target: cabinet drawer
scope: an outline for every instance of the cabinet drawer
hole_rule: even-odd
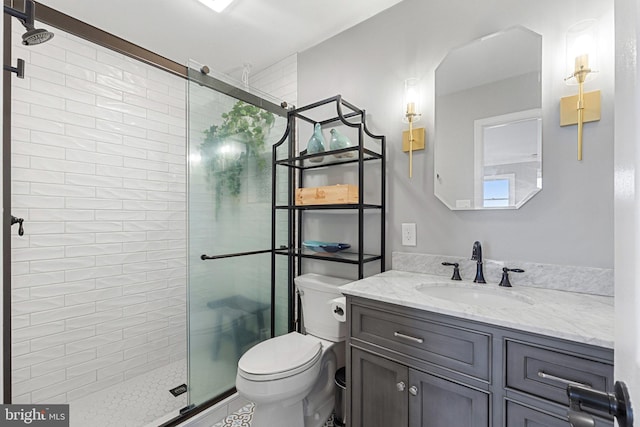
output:
[[[445,368],[450,369],[484,380],[489,380],[490,376],[489,362],[490,358],[491,336],[466,329],[429,321],[407,317],[379,310],[353,305],[351,312],[351,337],[387,348],[398,352]]]
[[[567,382],[581,383],[600,391],[611,391],[613,384],[613,365],[591,360],[552,349],[540,347],[507,340],[506,345],[506,386],[529,394],[556,402],[568,405],[568,398],[566,392]]]
[[[569,427],[568,421],[535,410],[524,406],[519,405],[510,401],[506,401],[506,426],[511,427],[526,427],[530,426],[541,427]]]
[[[510,401],[506,401],[506,427],[571,427],[566,417],[561,418],[553,416],[543,412],[538,411],[534,409],[520,405]],[[614,423],[594,417],[595,427],[612,427]]]

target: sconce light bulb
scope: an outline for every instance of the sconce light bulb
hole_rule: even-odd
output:
[[[594,49],[595,39],[589,34],[580,34],[574,41],[572,50],[576,56],[588,55],[588,53]]]
[[[587,54],[582,54],[584,55],[580,55],[575,58],[575,68],[576,72],[586,70],[590,67],[588,66],[589,62],[589,55]]]
[[[597,44],[597,20],[589,19],[577,23],[570,28],[567,33],[566,48],[566,54],[567,78],[564,80],[569,84],[580,84],[595,78],[594,72],[597,72],[598,65]]]
[[[412,120],[416,121],[420,114],[419,114],[421,98],[420,94],[419,81],[417,78],[412,78],[405,80],[404,94],[403,98],[405,110],[404,114],[403,121],[407,122]]]

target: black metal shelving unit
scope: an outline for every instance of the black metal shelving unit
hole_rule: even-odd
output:
[[[273,278],[272,283],[275,288],[275,265],[277,256],[288,256],[288,276],[289,306],[294,307],[294,278],[302,273],[302,259],[355,265],[358,269],[357,278],[361,280],[364,276],[364,267],[366,263],[379,262],[379,272],[385,271],[385,148],[386,136],[372,134],[367,127],[365,111],[344,100],[340,95],[336,96],[302,107],[289,110],[287,116],[287,128],[281,140],[273,146],[272,159],[273,163],[272,176],[272,264]],[[326,212],[328,211],[356,213],[358,217],[358,233],[357,252],[319,253],[303,248],[304,233],[303,229],[304,215],[308,212]],[[304,205],[295,205],[295,189],[304,187],[306,171],[346,164],[353,164],[357,169],[358,204]],[[298,152],[297,130],[299,121],[304,121],[312,125],[319,122],[322,126],[336,124],[356,129],[358,137],[351,147],[309,155],[305,150]],[[380,162],[380,204],[365,203],[364,197],[365,177],[365,162]],[[364,214],[369,211],[378,212],[380,224],[380,236],[379,249],[373,254],[364,253]],[[277,212],[287,212],[288,240],[286,245],[276,246]],[[287,204],[277,204],[277,177],[282,168],[286,168],[287,178]],[[288,140],[288,152],[278,158],[278,149]],[[294,310],[290,310],[289,329],[295,330]],[[319,157],[325,157],[321,162],[309,160]]]

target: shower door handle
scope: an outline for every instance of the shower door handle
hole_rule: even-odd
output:
[[[25,220],[22,218],[18,218],[12,215],[11,218],[11,226],[12,226],[17,223],[18,225],[19,223],[18,234],[19,236],[23,236],[24,234],[23,221]]]
[[[220,259],[237,257],[251,255],[263,254],[267,253],[271,253],[274,251],[271,249],[262,250],[252,251],[237,253],[217,255],[212,255],[202,254],[200,257],[201,260],[216,260]]]

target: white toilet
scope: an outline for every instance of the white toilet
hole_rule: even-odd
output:
[[[315,274],[305,274],[296,278],[295,282],[301,295],[303,319],[307,335],[294,332],[264,341],[251,348],[239,360],[236,381],[236,388],[239,394],[255,404],[252,427],[321,427],[333,411],[335,395],[334,374],[338,368],[344,366],[345,350],[345,323],[333,318],[331,300],[341,296],[337,287],[350,282],[350,280]]]

